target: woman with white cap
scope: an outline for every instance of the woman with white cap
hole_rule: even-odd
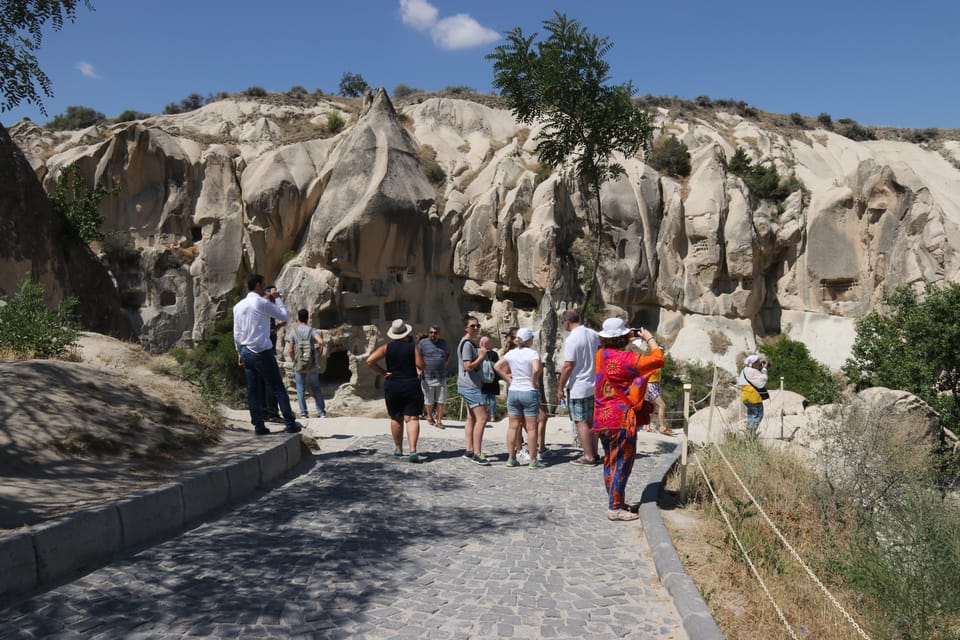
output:
[[[393,455],[397,457],[403,457],[403,426],[405,422],[409,447],[409,461],[416,463],[421,462],[422,458],[417,451],[419,432],[419,419],[423,412],[424,399],[420,382],[420,374],[426,366],[422,354],[411,339],[412,327],[401,319],[395,319],[386,334],[391,341],[375,349],[367,359],[367,363],[376,373],[384,378],[384,397],[395,447]],[[378,363],[385,359],[386,369]]]
[[[614,521],[636,520],[639,516],[626,508],[625,488],[633,467],[636,454],[637,428],[637,410],[642,404],[649,375],[664,364],[663,353],[651,332],[645,329],[632,330],[619,318],[608,318],[599,333],[600,345],[595,361],[595,407],[593,429],[598,432],[604,451],[604,480],[608,495],[607,519]],[[650,346],[650,353],[645,355],[626,350],[635,332]]]
[[[519,466],[516,456],[516,448],[521,421],[525,422],[529,451],[534,452],[538,451],[538,437],[537,420],[539,412],[539,391],[541,364],[540,355],[531,348],[534,338],[533,332],[528,328],[519,328],[515,340],[516,348],[508,350],[495,366],[496,372],[508,382],[507,407],[509,420],[506,441],[508,452],[507,467]],[[528,468],[532,470],[545,468],[545,464],[537,457],[530,461]]]
[[[757,354],[749,354],[744,361],[744,366],[739,375],[737,383],[741,388],[741,399],[746,408],[747,414],[747,434],[754,437],[758,436],[760,426],[764,413],[762,393],[766,393],[766,385],[768,381],[767,362]]]

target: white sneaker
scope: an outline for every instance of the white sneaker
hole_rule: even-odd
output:
[[[517,462],[523,464],[527,464],[532,460],[526,448],[523,448],[517,453],[516,458]]]

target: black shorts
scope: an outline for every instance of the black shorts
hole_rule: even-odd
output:
[[[391,419],[402,421],[405,416],[422,416],[424,408],[424,399],[419,379],[413,379],[409,381],[396,381],[388,378],[384,386],[384,398],[387,412]]]

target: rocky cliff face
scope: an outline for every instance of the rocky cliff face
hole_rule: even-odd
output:
[[[660,125],[688,145],[694,169],[688,179],[661,176],[640,158],[622,158],[627,174],[602,188],[605,233],[601,263],[596,265],[585,219],[594,213],[565,173],[541,171],[535,150],[538,130],[519,127],[509,112],[465,100],[433,97],[397,110],[380,89],[360,106],[332,100],[308,107],[238,99],[215,102],[193,112],[58,135],[21,122],[10,131],[49,190],[63,165],[78,161],[88,179],[119,183],[122,193],[102,204],[107,229],[121,231],[125,242],[101,248],[144,343],[156,350],[199,338],[234,301],[243,275],[256,270],[280,285],[291,308],[305,307],[326,331],[350,383],[361,392],[375,383],[357,363],[393,317],[404,317],[419,327],[438,322],[453,342],[461,334],[460,314],[472,310],[492,335],[514,325],[538,329],[543,352],[556,353],[556,312],[581,300],[583,283],[595,268],[608,309],[662,334],[675,357],[735,367],[736,355],[755,347],[756,336],[782,331],[807,343],[816,358],[837,369],[850,351],[856,320],[875,306],[884,290],[901,284],[958,279],[960,227],[960,144],[950,139],[933,148],[902,142],[856,142],[825,130],[781,131],[726,113],[688,119],[660,110]],[[805,184],[779,207],[755,199],[725,164],[740,146],[757,162],[774,162],[781,175],[795,174]],[[322,132],[327,114],[336,111],[349,121],[335,137]]]
[[[79,304],[75,310],[84,326],[98,332],[124,337],[131,337],[131,323],[128,314],[121,308],[115,287],[108,272],[87,247],[67,239],[63,222],[54,212],[31,166],[4,128],[0,127],[0,220],[0,293],[7,295],[15,293],[21,281],[28,275],[44,288],[47,304],[54,308],[69,296],[75,296]]]

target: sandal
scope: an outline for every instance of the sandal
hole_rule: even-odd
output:
[[[666,429],[662,429],[658,430],[659,433],[666,436],[673,436],[677,435],[675,431],[674,430],[669,428],[664,428]]]
[[[639,515],[623,509],[618,510],[609,510],[607,513],[608,520],[613,521],[633,521],[639,519]]]

